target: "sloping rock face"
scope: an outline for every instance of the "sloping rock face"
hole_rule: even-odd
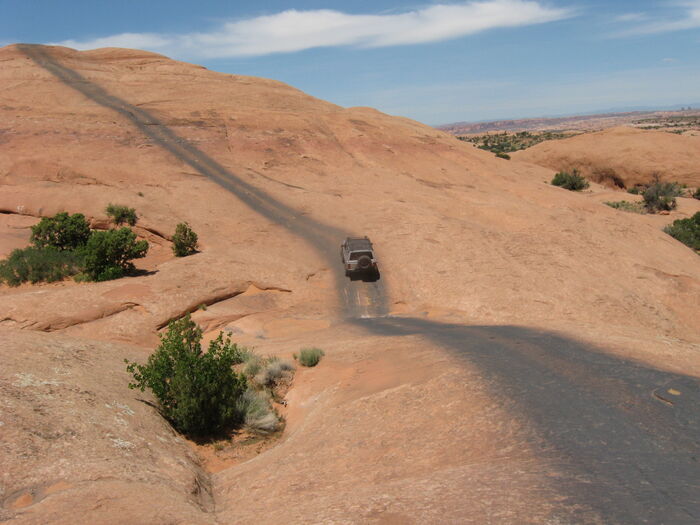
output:
[[[212,506],[211,487],[195,456],[185,442],[164,421],[153,417],[152,398],[146,394],[135,396],[123,387],[128,381],[122,359],[139,357],[141,352],[125,345],[104,343],[96,344],[55,334],[44,334],[28,331],[2,330],[0,334],[0,344],[3,348],[0,387],[2,397],[0,461],[3,465],[0,520],[15,518],[23,523],[68,523],[87,519],[94,523],[208,523],[203,517]]]
[[[82,52],[56,47],[12,46],[0,49],[0,254],[28,244],[30,225],[59,211],[84,212],[95,227],[106,227],[105,207],[111,202],[135,207],[140,217],[136,232],[155,246],[136,276],[105,283],[73,283],[0,288],[2,481],[0,508],[18,523],[83,522],[209,523],[348,522],[606,522],[592,506],[576,497],[597,478],[562,461],[561,450],[580,450],[566,440],[565,424],[558,443],[523,414],[561,396],[544,394],[529,406],[521,400],[528,389],[505,388],[498,381],[500,367],[516,359],[567,372],[566,399],[594,406],[598,398],[578,395],[578,378],[586,376],[586,364],[568,368],[545,353],[521,351],[519,338],[555,330],[567,335],[547,344],[583,353],[575,338],[597,343],[619,357],[689,374],[700,372],[697,353],[700,270],[696,254],[662,232],[663,223],[693,213],[699,206],[692,201],[669,217],[645,217],[619,213],[588,197],[549,186],[553,171],[531,164],[505,161],[426,126],[365,108],[342,109],[275,81],[221,74],[150,53],[117,49]],[[146,360],[166,322],[188,312],[206,329],[208,338],[221,329],[266,354],[288,356],[302,346],[319,345],[328,351],[319,368],[299,372],[288,397],[287,428],[280,444],[249,462],[208,477],[142,394],[128,390],[123,358]],[[382,275],[378,282],[351,281],[343,276],[338,250],[343,236],[368,235],[377,247]],[[200,236],[200,253],[181,260],[170,256],[170,239],[177,223],[187,221]],[[590,363],[616,370],[628,365],[590,353]],[[480,351],[480,359],[471,363],[462,353]],[[545,373],[535,379],[540,386],[553,384]]]
[[[663,180],[674,181],[694,187],[700,186],[700,171],[696,168],[700,162],[700,137],[679,135],[666,132],[638,129],[630,127],[618,127],[607,130],[575,136],[567,139],[543,142],[533,147],[513,154],[514,159],[529,162],[558,171],[577,169],[584,175],[594,181],[613,186],[631,187],[638,184],[650,184],[657,173]]]

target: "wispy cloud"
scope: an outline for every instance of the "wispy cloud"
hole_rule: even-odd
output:
[[[700,0],[685,0],[672,4],[682,9],[681,15],[673,18],[670,17],[648,21],[643,18],[631,18],[622,21],[637,21],[644,22],[637,25],[619,32],[614,35],[619,37],[663,33],[700,28]],[[639,14],[630,14],[629,16],[635,16]]]
[[[365,48],[407,45],[443,41],[493,29],[546,23],[574,16],[572,9],[549,7],[535,0],[483,0],[449,4],[439,4],[407,12],[386,14],[349,14],[333,10],[316,10],[300,11],[292,9],[274,14],[223,23],[211,31],[176,35],[149,33],[127,33],[88,40],[67,40],[57,43],[78,49],[93,49],[99,47],[137,47],[181,57],[219,58],[295,52],[318,47],[349,46]]]

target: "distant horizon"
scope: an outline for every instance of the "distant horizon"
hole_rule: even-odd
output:
[[[692,104],[676,104],[658,107],[654,106],[647,106],[623,108],[613,108],[565,114],[529,116],[525,117],[501,118],[495,118],[472,121],[468,120],[464,120],[449,122],[431,126],[437,128],[460,124],[477,124],[498,122],[502,121],[506,122],[513,121],[547,119],[560,119],[601,115],[611,115],[640,112],[641,113],[671,111],[683,111],[689,108],[689,111],[700,111],[700,102]]]
[[[597,108],[670,107],[680,100],[694,100],[700,91],[700,0],[624,0],[602,3],[591,0],[428,0],[408,5],[388,0],[358,0],[350,4],[336,0],[271,0],[262,6],[257,2],[214,0],[194,4],[183,0],[155,0],[137,5],[129,2],[100,3],[71,0],[60,2],[7,0],[0,9],[0,46],[18,41],[62,45],[82,50],[109,47],[135,48],[156,52],[175,59],[200,64],[214,71],[276,79],[317,97],[345,107],[367,106],[432,125],[454,122],[477,122],[576,115],[598,112]]]

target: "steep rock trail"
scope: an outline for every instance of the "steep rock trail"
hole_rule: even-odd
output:
[[[91,100],[120,114],[132,123],[138,130],[176,158],[233,194],[244,204],[271,221],[284,227],[313,246],[319,254],[326,258],[333,272],[339,297],[346,299],[343,306],[346,313],[351,316],[362,315],[384,315],[388,313],[387,296],[380,281],[364,286],[358,284],[352,291],[352,285],[340,271],[337,258],[337,245],[348,234],[339,228],[324,224],[305,215],[277,200],[232,173],[219,163],[178,135],[151,114],[113,95],[51,57],[44,47],[33,45],[19,45],[20,50],[41,67],[47,70],[65,85],[78,91]]]
[[[697,465],[699,417],[697,400],[700,389],[695,378],[665,373],[604,355],[574,341],[562,337],[511,327],[474,327],[444,324],[426,319],[388,317],[388,296],[382,281],[373,283],[351,282],[343,277],[337,256],[337,244],[346,235],[342,229],[319,222],[278,201],[236,175],[179,136],[151,114],[119,98],[57,61],[43,46],[22,45],[20,50],[63,83],[98,104],[117,112],[161,148],[234,195],[244,204],[303,239],[326,259],[334,274],[336,293],[350,322],[374,335],[398,337],[415,334],[480,368],[494,395],[513,400],[542,441],[542,459],[560,470],[557,489],[561,496],[596,510],[606,523],[697,523],[700,518],[700,470]],[[683,403],[662,402],[656,392],[682,391]]]

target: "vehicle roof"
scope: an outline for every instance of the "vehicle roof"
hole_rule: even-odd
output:
[[[372,244],[370,240],[366,237],[348,237],[346,240],[346,245],[350,251],[363,250],[372,250]]]

